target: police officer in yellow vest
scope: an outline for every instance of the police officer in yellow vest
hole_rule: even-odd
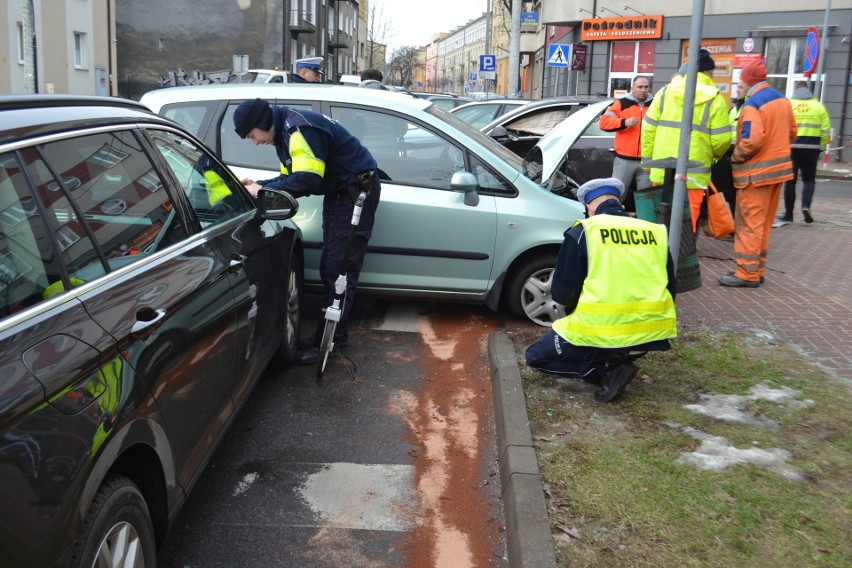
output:
[[[824,106],[813,95],[803,80],[795,83],[795,89],[790,101],[797,126],[797,138],[791,145],[791,156],[793,167],[793,179],[785,182],[784,191],[785,212],[774,226],[779,226],[793,221],[793,213],[796,197],[796,182],[800,172],[803,185],[801,204],[801,212],[806,223],[813,223],[813,218],[810,209],[815,188],[816,170],[820,153],[825,149],[830,139],[830,123],[829,116]]]
[[[661,225],[629,217],[620,203],[626,191],[622,182],[614,177],[589,181],[577,190],[577,198],[586,206],[588,218],[577,222],[564,233],[565,238],[558,255],[551,285],[552,299],[565,306],[568,315],[554,322],[551,330],[527,348],[526,361],[529,367],[571,378],[582,379],[601,386],[593,395],[600,402],[613,401],[620,397],[638,371],[633,361],[648,351],[670,349],[668,339],[676,336],[677,329],[675,308],[676,280],[673,261],[668,252],[666,227]]]

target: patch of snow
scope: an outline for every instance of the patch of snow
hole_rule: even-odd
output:
[[[788,451],[778,448],[762,449],[753,447],[744,449],[734,447],[723,437],[711,435],[693,428],[673,423],[666,424],[674,429],[689,435],[701,441],[699,448],[693,452],[685,453],[680,456],[677,463],[691,466],[701,470],[723,471],[731,466],[748,464],[770,469],[784,478],[799,482],[805,481],[802,472],[786,463],[792,457]]]

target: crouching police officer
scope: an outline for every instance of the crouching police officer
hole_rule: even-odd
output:
[[[566,307],[567,316],[554,322],[551,330],[527,348],[526,361],[529,367],[571,378],[583,379],[601,387],[593,395],[600,402],[614,401],[622,395],[627,385],[638,373],[633,361],[648,351],[670,349],[668,339],[676,336],[676,315],[674,303],[676,284],[673,261],[668,251],[666,228],[662,225],[628,217],[621,204],[625,191],[623,183],[614,177],[589,181],[577,190],[577,197],[587,208],[587,218],[567,230],[556,263],[551,290],[553,299]]]
[[[285,190],[297,198],[309,195],[323,195],[323,245],[319,267],[325,290],[325,307],[330,306],[334,296],[334,283],[341,270],[350,230],[355,200],[362,189],[369,190],[349,257],[345,306],[334,337],[335,346],[343,347],[347,344],[348,320],[380,196],[380,187],[376,163],[368,150],[352,135],[339,124],[319,113],[280,106],[272,107],[262,99],[242,102],[234,112],[235,131],[240,137],[249,139],[255,144],[271,144],[275,146],[281,165],[281,175],[272,179],[256,181],[244,178],[242,182],[253,195],[262,187]],[[295,361],[302,364],[317,363],[321,331],[316,332]]]

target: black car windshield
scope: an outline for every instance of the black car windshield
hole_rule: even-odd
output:
[[[464,131],[466,135],[476,140],[503,159],[505,161],[510,163],[516,170],[520,171],[522,163],[520,157],[492,138],[484,134],[479,130],[450,113],[439,108],[433,104],[425,110],[456,128]]]

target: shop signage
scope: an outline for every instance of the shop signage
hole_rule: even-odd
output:
[[[713,81],[727,101],[729,102],[735,84],[734,77],[734,71],[736,64],[736,42],[736,38],[718,38],[716,39],[703,39],[700,44],[700,48],[706,49],[712,56],[716,67],[712,75]],[[682,43],[681,61],[685,63],[688,55],[689,41],[687,40]]]
[[[582,41],[621,40],[662,38],[663,15],[652,15],[639,18],[631,17],[599,18],[588,19],[582,21]]]
[[[572,63],[570,69],[577,71],[586,71],[586,62],[587,46],[581,44],[573,45],[572,54]]]
[[[754,41],[753,39],[749,37],[750,38],[745,38],[743,42],[743,48],[744,52],[749,53],[753,52],[754,46]]]

